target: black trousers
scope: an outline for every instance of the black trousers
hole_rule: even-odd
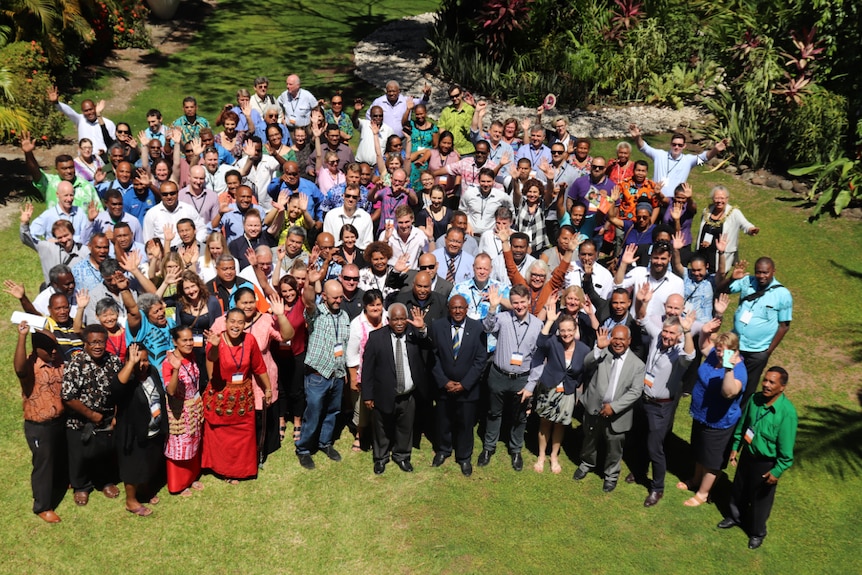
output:
[[[653,477],[651,483],[650,490],[664,492],[667,465],[664,444],[666,437],[672,426],[677,402],[673,401],[656,403],[648,400],[644,397],[637,405],[634,413],[635,425],[630,433],[632,450],[632,470],[638,480],[646,478],[648,471],[649,464],[652,464]]]
[[[94,488],[102,490],[107,485],[118,483],[119,477],[113,439],[113,432],[100,432],[90,439],[91,445],[85,447],[81,439],[82,431],[66,428],[66,436],[69,464],[69,479],[74,492],[91,492]]]
[[[750,397],[755,393],[760,382],[761,376],[769,360],[770,355],[766,351],[758,352],[752,352],[740,351],[740,355],[743,357],[747,373],[748,378],[740,405],[744,408]]]
[[[473,435],[473,429],[476,419],[477,401],[461,401],[448,397],[444,391],[437,400],[436,410],[438,439],[438,452],[442,453],[448,457],[452,452],[454,447],[456,461],[460,463],[470,461],[472,456],[474,440]]]
[[[767,534],[766,523],[771,511],[775,497],[776,485],[769,485],[762,476],[774,468],[775,460],[757,458],[749,452],[748,448],[744,447],[740,456],[737,470],[732,487],[732,496],[730,504],[730,516],[751,536],[763,537]]]
[[[376,408],[372,412],[372,429],[373,435],[372,442],[373,458],[375,462],[380,461],[387,462],[390,458],[395,461],[410,461],[412,449],[412,438],[416,403],[412,394],[406,394],[396,398],[394,408],[391,413],[384,413]]]
[[[68,485],[68,472],[66,452],[65,423],[65,417],[60,417],[44,422],[24,421],[24,434],[32,454],[31,486],[33,497],[33,512],[37,514],[49,510],[53,510],[61,499]]]

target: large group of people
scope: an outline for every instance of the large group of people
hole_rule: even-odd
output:
[[[314,470],[316,453],[340,462],[335,440],[344,425],[352,434],[355,453],[371,449],[374,474],[383,474],[391,461],[403,472],[414,472],[411,451],[426,437],[434,448],[433,468],[452,456],[465,477],[489,463],[502,442],[516,473],[524,468],[524,436],[530,416],[538,417],[538,452],[533,471],[562,473],[561,442],[574,419],[581,419],[583,440],[573,479],[599,474],[605,493],[617,488],[624,457],[632,472],[623,480],[647,487],[646,508],[663,499],[667,463],[663,445],[682,395],[690,392],[694,475],[676,486],[693,493],[685,506],[703,505],[726,463],[738,464],[732,513],[719,527],[745,526],[753,549],[762,543],[776,481],[792,463],[796,413],[783,394],[789,374],[768,362],[792,320],[792,296],[775,277],[776,266],[768,256],[756,260],[753,276],[739,253],[738,232],[758,233],[718,185],[699,219],[689,169],[723,151],[725,140],[699,155],[685,154],[685,136],[673,134],[670,152],[648,146],[636,124],[629,127],[637,146],[654,164],[631,160],[632,144],[620,142],[615,159],[590,155],[590,140],[571,135],[563,116],[544,126],[542,106],[534,118],[486,120],[488,106],[454,85],[438,121],[428,115],[428,85],[418,99],[405,95],[394,80],[367,109],[359,98],[348,113],[342,92],[319,101],[290,74],[284,92],[274,99],[263,76],[225,105],[213,123],[199,115],[194,97],[183,99],[183,115],[167,126],[159,109],[147,112],[147,128],[134,137],[128,124],[103,117],[104,102],[83,101],[80,114],[61,102],[55,89],[47,95],[79,128],[79,157],[57,155],[54,175],[38,166],[28,133],[20,138],[26,164],[48,207],[35,218],[31,204],[21,209],[20,240],[39,254],[43,275],[40,293],[31,302],[21,282],[7,279],[6,288],[34,318],[19,325],[15,364],[24,397],[25,433],[33,453],[33,511],[48,523],[60,521],[53,508],[69,483],[75,504],[85,506],[94,488],[115,499],[123,481],[128,512],[150,516],[160,487],[185,498],[203,489],[203,470],[232,484],[255,477],[284,442],[292,442],[300,466]],[[723,319],[730,295],[741,297],[732,323]],[[475,426],[481,420],[482,448],[474,461]]]

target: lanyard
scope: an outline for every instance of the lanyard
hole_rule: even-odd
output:
[[[335,337],[336,343],[340,342],[339,333],[339,329],[338,322],[336,318],[336,314],[334,314],[330,312],[330,317],[332,321],[335,334]]]
[[[240,352],[239,361],[237,361],[236,356],[228,343],[229,348],[228,351],[236,367],[236,372],[242,372],[242,365],[244,358],[244,346],[246,338],[244,336],[240,348]],[[225,341],[227,344],[227,339],[225,336]]]
[[[521,341],[522,343],[526,337],[529,330],[529,323],[528,321],[526,329],[521,337],[519,337],[517,328],[517,324],[515,320],[515,314],[511,311],[510,315],[512,326],[516,341],[516,351],[520,350]]]

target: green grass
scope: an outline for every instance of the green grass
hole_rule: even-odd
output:
[[[856,221],[823,219],[812,226],[805,221],[809,213],[790,192],[748,187],[726,175],[697,168],[691,179],[701,208],[712,184],[728,185],[732,201],[763,231],[755,238],[742,237],[739,251],[750,261],[767,254],[777,261],[777,276],[794,294],[793,326],[772,360],[791,369],[788,395],[801,411],[798,463],[782,478],[767,540],[757,553],[746,550],[746,537],[738,530],[715,530],[729,485],[719,484],[715,493],[720,504],[691,509],[681,506],[687,496],[673,488],[676,478],[688,474],[687,442],[691,424],[684,399],[669,446],[671,470],[665,499],[654,509],[643,509],[644,489],[621,484],[613,494],[604,494],[596,475],[576,484],[571,478],[579,448],[576,429],[568,431],[562,475],[532,473],[533,454],[525,454],[526,471],[514,474],[501,445],[491,465],[465,480],[450,459],[441,469],[429,468],[432,454],[426,440],[413,459],[417,471],[409,476],[390,465],[384,476],[373,476],[371,454],[351,454],[347,436],[336,443],[346,459],[337,465],[318,455],[316,472],[302,471],[289,448],[274,453],[259,479],[233,487],[205,476],[206,491],[186,500],[164,494],[152,517],[143,520],[124,512],[122,502],[94,495],[88,508],[76,508],[69,495],[58,509],[64,523],[49,527],[30,513],[29,453],[23,437],[18,387],[10,366],[16,336],[10,327],[0,332],[0,357],[7,358],[0,385],[0,460],[6,481],[0,513],[0,537],[6,545],[0,573],[348,573],[778,573],[852,573],[862,571],[858,549],[862,488],[862,423],[855,393],[862,387],[862,340],[857,303],[862,301],[862,230]],[[221,3],[190,48],[160,64],[150,90],[139,95],[126,118],[143,128],[143,114],[151,105],[161,108],[167,120],[179,115],[182,96],[196,93],[208,118],[240,86],[265,71],[277,93],[286,72],[297,72],[314,95],[325,97],[340,82],[364,96],[378,93],[345,72],[327,70],[349,65],[349,48],[383,19],[431,9],[433,2],[376,3],[370,19],[351,16],[352,5],[344,2],[313,3],[324,18],[298,8],[276,8],[257,0]],[[0,232],[6,250],[4,278],[22,279],[32,296],[37,289],[40,268],[34,254],[19,243],[15,225]],[[9,317],[17,304],[7,296],[0,297],[0,316]],[[594,151],[609,154],[616,142],[596,142]],[[236,32],[225,45],[216,41],[229,28]],[[247,31],[286,29],[277,37]],[[655,135],[649,141],[663,148],[669,138]],[[237,59],[244,44],[246,59]]]

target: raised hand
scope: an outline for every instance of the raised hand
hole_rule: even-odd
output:
[[[636,254],[638,248],[637,244],[628,244],[622,254],[621,261],[622,265],[630,265],[635,263],[639,258]]]
[[[195,155],[199,155],[204,152],[205,147],[202,143],[200,137],[196,138],[193,138],[191,141],[193,152]]]
[[[690,331],[692,327],[695,322],[697,314],[696,310],[693,309],[683,317],[680,317],[680,323],[684,331]]]
[[[176,269],[167,273],[164,279],[164,283],[165,282],[169,285],[173,285],[177,283],[181,277],[182,271]]]
[[[182,139],[182,130],[178,127],[172,127],[169,133],[169,136],[173,143],[179,145]]]
[[[610,330],[601,326],[597,331],[597,337],[596,346],[600,349],[604,349],[608,347],[610,343]]]
[[[728,234],[725,233],[720,235],[716,242],[716,247],[717,251],[721,252],[725,252],[727,247],[728,239]]]
[[[358,112],[359,111],[363,108],[363,102],[362,98],[356,98],[354,101],[354,110]]]
[[[704,335],[708,335],[717,332],[720,328],[722,323],[722,319],[714,318],[702,325],[701,332]]]
[[[107,177],[105,173],[102,169],[102,167],[98,168],[94,174],[94,183],[97,184],[102,183],[106,178]]]
[[[409,268],[409,254],[405,252],[399,257],[394,266],[394,270],[399,273],[405,273]]]
[[[22,205],[21,210],[20,221],[22,224],[26,224],[30,222],[33,214],[34,210],[32,203],[26,202]]]
[[[129,288],[130,283],[128,278],[122,272],[118,271],[114,275],[114,283],[116,288],[120,291],[122,291]]]
[[[21,147],[22,150],[25,154],[32,153],[35,148],[35,141],[31,137],[30,131],[23,131],[20,137]]]
[[[76,299],[78,308],[86,308],[90,302],[90,298],[89,291],[85,289],[81,289],[76,292]]]
[[[542,172],[549,180],[553,180],[554,176],[554,168],[548,163],[547,159],[543,158],[539,164],[539,168]]]
[[[89,202],[87,210],[88,220],[92,222],[97,218],[100,212],[99,207],[95,199]]]
[[[715,150],[719,153],[723,153],[726,149],[730,142],[729,138],[724,138],[715,144]]]
[[[642,135],[640,128],[635,123],[631,123],[629,126],[629,131],[630,135],[634,138],[638,138]]]
[[[171,366],[175,370],[180,369],[182,364],[182,357],[177,355],[179,352],[175,349],[167,354],[167,358]]]
[[[683,207],[678,204],[674,203],[671,209],[671,216],[674,221],[680,221],[683,211]]]
[[[59,100],[59,92],[57,86],[50,86],[46,91],[48,99],[52,104],[56,104]]]
[[[254,142],[250,140],[246,140],[243,145],[243,154],[250,157],[255,156],[256,152],[256,148]]]
[[[525,140],[528,138],[530,130],[532,126],[532,122],[530,118],[524,118],[521,122],[521,129],[524,134]]]
[[[653,296],[653,292],[650,286],[648,280],[640,287],[636,295],[637,300],[642,302],[647,305],[651,300]]]
[[[502,298],[499,292],[499,288],[496,284],[489,287],[488,296],[488,300],[491,310],[496,310],[502,300]]]
[[[135,366],[139,365],[142,358],[141,353],[142,351],[138,343],[131,343],[128,348],[127,358],[128,356],[128,362]],[[143,352],[145,357],[145,352]]]
[[[208,343],[213,347],[218,347],[221,339],[220,334],[216,332],[208,330],[204,330],[203,334]]]
[[[136,171],[136,177],[141,184],[145,186],[149,186],[151,182],[150,176],[147,170],[143,168],[138,168]]]
[[[432,89],[431,85],[426,82],[425,82],[423,86],[423,93],[426,97],[430,97],[431,93],[432,93]]]
[[[106,103],[104,99],[98,101],[95,105],[95,109],[97,116],[101,116],[106,106]]]
[[[747,274],[746,270],[748,263],[746,260],[739,260],[734,266],[732,273],[732,279],[736,280],[744,278]]]
[[[29,325],[27,321],[23,320],[18,324],[17,328],[19,335],[24,335],[29,332]]]
[[[421,331],[425,328],[425,324],[424,317],[427,312],[423,312],[418,306],[411,306],[411,317],[407,319],[407,323],[412,326],[416,329]]]
[[[615,186],[612,190],[610,196],[610,201],[615,204],[620,198],[622,191],[620,187],[619,186]]]
[[[300,192],[299,195],[299,200],[300,206],[302,210],[306,210],[308,206],[309,199],[307,194]]]
[[[546,317],[546,321],[553,323],[558,319],[561,313],[557,305],[557,296],[549,299],[545,305]]]
[[[182,259],[185,264],[191,264],[197,261],[199,257],[199,250],[197,242],[193,242],[189,247],[182,245],[179,247],[178,251]]]
[[[266,298],[270,305],[271,311],[275,316],[279,316],[284,315],[285,310],[285,306],[284,301],[280,295],[276,293],[273,293],[271,298]]]
[[[678,251],[683,249],[685,245],[685,241],[682,232],[676,232],[673,237],[673,248]],[[676,216],[675,219],[679,219]]]
[[[117,254],[118,263],[122,269],[130,273],[132,273],[137,270],[141,262],[141,255],[137,250],[133,250],[127,253]]]
[[[498,165],[503,166],[507,165],[511,162],[511,158],[508,152],[503,154]]]
[[[715,301],[713,309],[715,314],[723,315],[729,305],[730,299],[728,293],[721,293]]]
[[[146,148],[150,141],[150,138],[146,135],[146,131],[145,130],[141,130],[138,134],[138,139],[140,143],[141,149]]]
[[[173,224],[166,224],[163,226],[164,242],[164,246],[170,246],[173,240],[176,236],[175,235],[174,228]]]
[[[683,193],[686,198],[686,199],[690,199],[693,195],[693,191],[692,186],[687,182],[685,182],[681,184],[682,190]]]
[[[258,262],[254,248],[248,247],[245,252],[246,258],[251,266],[256,266]]]
[[[4,291],[19,300],[23,298],[25,294],[25,289],[24,285],[13,281],[14,280],[5,280],[4,283],[5,288]]]

